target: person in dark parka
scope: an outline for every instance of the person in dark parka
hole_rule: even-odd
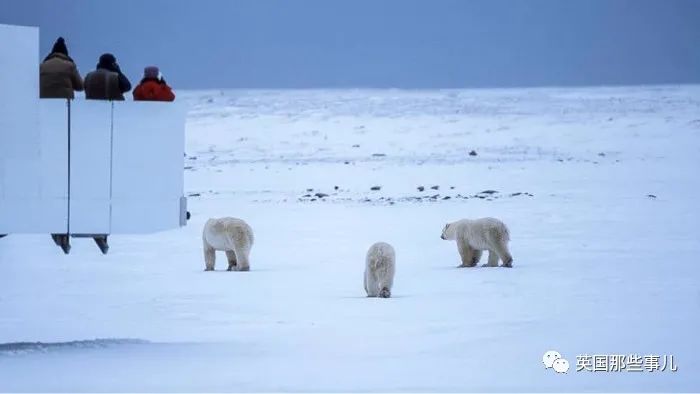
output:
[[[110,100],[124,100],[124,93],[128,92],[131,88],[131,84],[127,77],[122,73],[114,55],[108,53],[101,55],[95,71],[89,72],[85,78],[85,93],[87,99]]]
[[[76,65],[73,60],[68,54],[68,50],[63,37],[59,37],[54,44],[50,54],[43,61],[40,66],[40,98],[59,98],[74,99],[74,91],[83,91],[83,82]]]

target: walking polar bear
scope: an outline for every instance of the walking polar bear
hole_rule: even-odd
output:
[[[391,292],[395,271],[395,252],[392,246],[383,242],[379,242],[372,245],[367,252],[364,279],[364,287],[369,297],[376,297],[387,298],[391,297]]]
[[[228,271],[250,271],[250,266],[249,255],[254,241],[254,237],[251,227],[244,221],[240,219],[229,217],[211,218],[205,224],[203,231],[203,247],[205,263],[205,271],[213,271],[215,266],[216,250],[225,251],[228,261]]]
[[[456,240],[459,252],[462,262],[461,267],[472,267],[476,266],[480,259],[484,249],[489,251],[488,263],[483,266],[497,267],[499,259],[503,262],[503,267],[512,267],[512,263],[513,259],[508,249],[508,243],[510,239],[509,231],[505,224],[499,220],[494,218],[482,218],[474,220],[465,219],[446,224],[443,229],[441,238],[444,240]]]

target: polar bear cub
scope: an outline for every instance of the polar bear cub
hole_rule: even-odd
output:
[[[249,254],[254,241],[254,237],[251,227],[244,221],[238,218],[226,217],[221,218],[211,218],[205,224],[203,231],[203,247],[205,263],[205,271],[213,271],[215,266],[216,250],[225,251],[228,261],[228,271],[249,271],[250,267]]]
[[[387,298],[391,297],[391,292],[395,271],[395,252],[392,246],[383,242],[377,242],[370,247],[367,253],[364,277],[364,287],[369,297],[376,297]]]
[[[504,267],[512,267],[513,259],[508,249],[508,243],[510,240],[510,234],[508,229],[504,223],[497,219],[488,217],[473,220],[465,219],[446,224],[443,229],[441,238],[444,240],[456,240],[463,267],[475,267],[480,260],[483,250],[489,250],[488,263],[484,266],[496,267],[500,258]]]

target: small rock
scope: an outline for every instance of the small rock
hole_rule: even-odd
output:
[[[348,161],[344,161],[345,166],[346,165],[350,164],[350,162]]]
[[[328,194],[323,193],[319,192],[314,194],[316,195],[315,196],[319,198],[323,198],[328,197]]]
[[[477,152],[474,150],[472,150],[469,152],[469,156],[477,156]]]
[[[430,196],[431,199],[435,199],[439,198],[440,195],[438,194],[437,194]]]
[[[435,190],[439,190],[439,186],[437,185],[435,185],[430,187],[432,188],[430,189]]]
[[[306,194],[301,197],[303,197],[308,198],[312,196],[310,194]]]
[[[452,198],[450,196],[446,196],[441,199],[443,200],[448,200]]]
[[[358,148],[361,146],[359,144],[355,144],[351,146],[354,148]]]
[[[652,194],[648,194],[647,197],[652,199],[656,199],[657,197],[656,195]]]
[[[479,194],[487,194],[491,195],[497,193],[498,193],[498,191],[492,190],[486,190],[484,191],[483,191]]]
[[[317,201],[317,199],[316,198],[313,198],[309,201]]]
[[[509,196],[513,197],[518,196],[524,194],[521,192],[515,192],[517,193],[513,193]]]
[[[334,186],[334,190],[337,190],[335,191],[339,190],[339,186],[335,185],[337,186]]]
[[[450,189],[453,190],[455,189],[455,186],[450,186]]]
[[[423,186],[418,186],[417,189],[418,191],[423,192],[425,189],[425,187]]]
[[[373,153],[372,156],[375,157],[384,157],[387,155],[383,153]]]
[[[192,156],[187,159],[191,160],[197,160],[197,156]]]
[[[600,152],[599,154],[598,152],[598,156],[603,157],[607,156],[606,155],[604,152]]]
[[[381,190],[381,186],[373,186],[369,189],[371,190],[374,191],[378,191]]]
[[[307,188],[306,191],[308,192],[312,192],[315,190],[312,188]]]
[[[197,197],[201,195],[200,193],[192,193],[187,196],[191,197]]]

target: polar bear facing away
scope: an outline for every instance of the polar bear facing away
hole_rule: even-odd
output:
[[[494,218],[483,218],[474,220],[465,219],[446,224],[443,229],[441,238],[444,240],[456,240],[459,252],[462,262],[461,267],[475,267],[480,260],[483,250],[489,250],[488,263],[484,266],[497,267],[499,259],[503,262],[503,267],[512,267],[512,263],[513,259],[508,249],[508,243],[510,239],[509,231],[505,224],[499,220]]]
[[[391,292],[395,271],[395,252],[392,246],[383,242],[379,242],[372,245],[367,252],[364,279],[364,287],[369,297],[376,297],[387,298],[391,297]]]
[[[244,221],[240,219],[229,217],[211,218],[205,224],[203,231],[203,247],[205,263],[205,271],[213,271],[215,266],[216,250],[225,251],[228,261],[228,271],[249,271],[250,267],[249,254],[254,241],[254,237],[251,227]]]

